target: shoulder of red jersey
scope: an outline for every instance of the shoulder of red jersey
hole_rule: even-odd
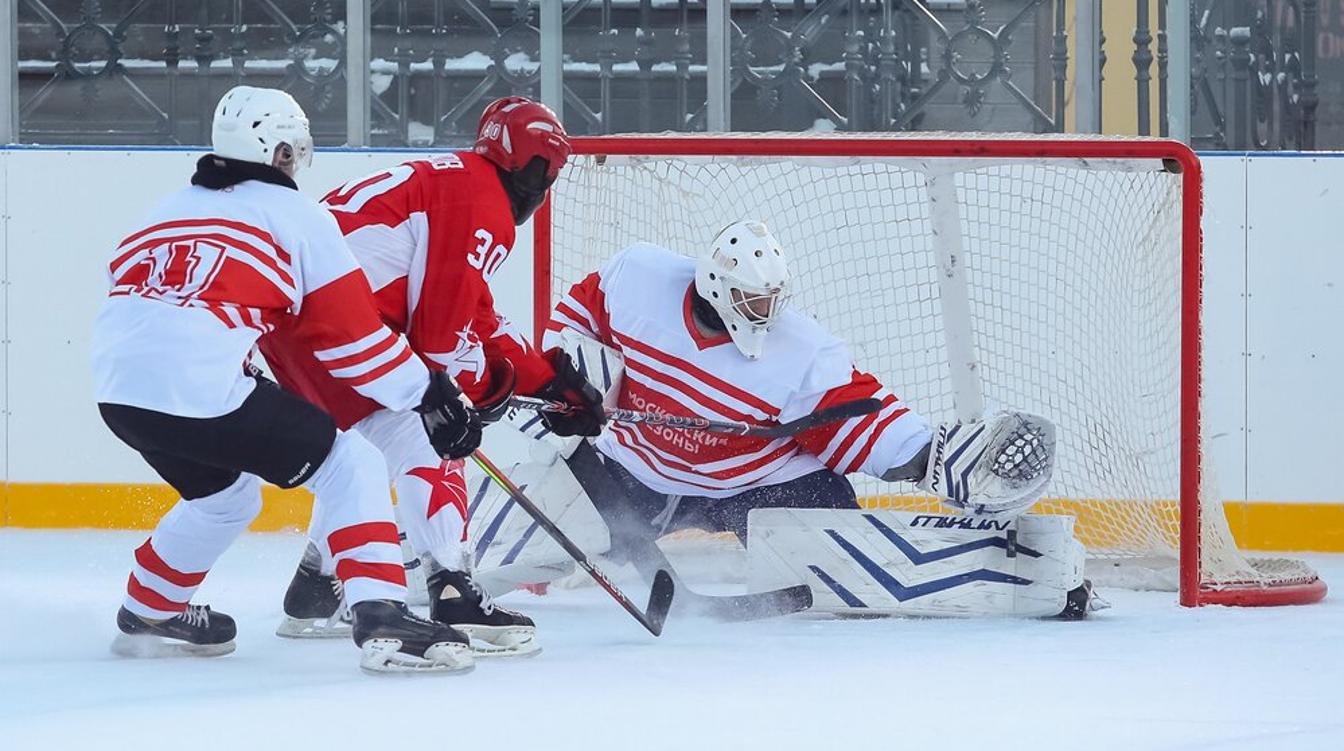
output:
[[[472,151],[454,151],[437,154],[403,163],[415,170],[417,178],[425,180],[436,181],[474,179],[480,179],[484,176],[495,177],[495,166]]]

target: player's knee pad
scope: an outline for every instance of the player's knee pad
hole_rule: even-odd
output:
[[[214,494],[184,502],[191,513],[199,516],[213,525],[246,527],[260,512],[262,505],[260,478],[243,472],[236,481],[228,487]]]
[[[354,428],[380,451],[385,459],[388,475],[394,479],[407,472],[418,467],[438,465],[442,460],[430,444],[419,415],[413,412],[394,412],[390,410],[380,410],[357,422]]]
[[[355,431],[343,431],[338,433],[325,460],[304,485],[316,493],[347,488],[388,487],[388,478],[382,454],[375,446]]]
[[[1085,551],[1073,536],[1073,517],[1025,514],[1015,520],[880,510],[760,509],[751,513],[748,538],[749,571],[754,589],[808,583],[814,594],[813,611],[852,615],[887,614],[930,616],[990,616],[1049,617],[1063,614],[1070,605],[1069,594],[1083,585]]]

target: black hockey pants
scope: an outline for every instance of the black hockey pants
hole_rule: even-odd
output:
[[[210,418],[187,418],[126,405],[99,403],[100,412],[106,424],[119,439],[139,452],[160,476],[188,500],[208,496],[230,487],[244,471],[283,488],[293,488],[308,480],[328,456],[337,433],[334,421],[324,411],[263,378],[257,378],[257,386],[238,409],[222,416]]]

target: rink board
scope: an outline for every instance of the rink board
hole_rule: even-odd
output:
[[[1344,414],[1344,392],[1333,385],[1344,368],[1344,349],[1314,321],[1344,320],[1344,255],[1333,251],[1339,185],[1344,185],[1344,159],[1337,155],[1229,155],[1205,156],[1205,397],[1210,448],[1231,526],[1242,546],[1255,549],[1344,551],[1344,477],[1337,469],[1333,416]],[[65,149],[13,148],[0,151],[0,210],[4,325],[0,445],[6,483],[0,506],[0,524],[27,527],[144,528],[172,502],[171,494],[134,453],[118,443],[101,423],[92,402],[88,360],[90,327],[105,291],[105,256],[162,194],[185,183],[200,149]],[[423,153],[418,151],[321,151],[299,182],[314,196],[341,182]],[[493,282],[500,310],[526,328],[531,326],[531,231],[523,227],[511,258]],[[270,490],[258,528],[281,529],[307,526],[307,495]]]

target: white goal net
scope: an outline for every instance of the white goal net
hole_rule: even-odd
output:
[[[1198,374],[1198,358],[1183,350],[1199,332],[1182,326],[1182,304],[1198,301],[1199,268],[1184,263],[1183,242],[1198,253],[1198,213],[1185,210],[1187,179],[1198,192],[1198,164],[1184,146],[1162,141],[916,135],[822,138],[730,137],[578,139],[577,153],[555,187],[549,214],[550,294],[537,302],[548,309],[573,284],[629,243],[646,240],[694,255],[727,223],[752,217],[764,220],[791,255],[795,285],[791,304],[816,318],[850,344],[857,366],[872,373],[935,423],[974,409],[1014,408],[1047,415],[1059,425],[1059,454],[1053,486],[1038,512],[1072,514],[1091,557],[1088,574],[1104,583],[1176,589],[1180,573],[1183,423],[1198,415],[1198,388],[1182,387],[1182,372]],[[1182,601],[1240,602],[1309,600],[1318,584],[1309,568],[1290,560],[1251,561],[1235,548],[1210,471],[1199,466],[1203,451],[1186,452],[1186,504],[1198,503],[1200,533],[1186,540],[1186,551],[1203,550],[1184,570],[1200,586]],[[905,508],[937,508],[915,489],[855,475],[855,487],[868,504]],[[945,309],[938,275],[952,257],[969,302],[969,321]],[[968,332],[976,370],[949,367],[948,337]],[[953,370],[974,376],[954,384]],[[546,264],[544,232],[539,260]]]

